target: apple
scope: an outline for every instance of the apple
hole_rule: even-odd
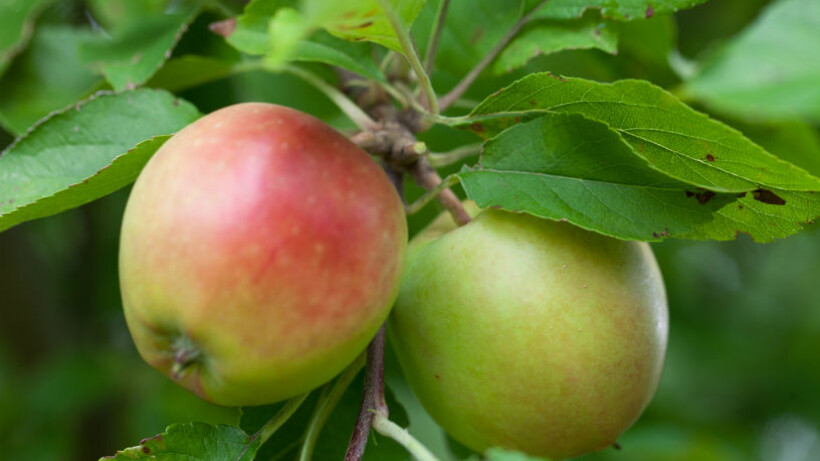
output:
[[[125,318],[139,352],[149,364],[207,401],[227,406],[267,404],[303,393],[331,379],[359,355],[387,317],[398,290],[406,249],[407,233],[405,213],[401,199],[380,167],[362,150],[318,119],[290,108],[262,103],[232,105],[207,115],[177,133],[159,149],[141,173],[129,197],[122,225],[119,267]]]
[[[445,214],[410,242],[406,269],[396,304],[388,323],[388,332],[407,380],[428,412],[454,439],[479,452],[495,445],[531,454],[560,460],[608,447],[637,419],[654,394],[661,374],[667,340],[668,318],[665,288],[655,259],[647,243],[623,241],[593,233],[563,222],[549,221],[524,214],[488,209],[460,229]]]

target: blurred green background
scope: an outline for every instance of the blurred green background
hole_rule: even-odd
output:
[[[653,246],[665,276],[670,302],[671,328],[666,367],[658,394],[639,422],[619,440],[620,447],[578,459],[585,461],[696,461],[725,460],[808,461],[820,459],[820,299],[815,294],[820,281],[820,228],[814,226],[797,236],[767,245],[756,244],[743,236],[731,243],[671,241]],[[130,340],[121,311],[117,277],[117,253],[119,226],[128,191],[124,190],[79,209],[22,225],[0,234],[0,457],[14,461],[94,460],[163,430],[170,423],[195,420],[233,424],[237,410],[210,406],[172,384],[141,361]],[[346,122],[323,96],[292,77],[250,73],[207,84],[180,94],[206,112],[235,102],[254,100],[276,102],[305,110],[344,128]],[[743,28],[767,2],[760,0],[714,0],[675,16],[678,49],[684,58],[700,57]],[[544,70],[602,80],[630,77],[646,78],[673,90],[679,81],[668,66],[651,62],[636,45],[613,57],[594,50],[565,52],[533,61],[525,71]],[[790,156],[791,126],[737,125],[777,155]],[[65,1],[48,8],[40,22],[90,27],[83,2]],[[200,17],[174,53],[209,47],[218,52],[231,53],[206,30],[215,17]],[[441,151],[474,140],[467,134],[438,127],[423,136],[432,149]],[[0,81],[0,106],[10,98],[12,76],[29,73],[37,62],[23,53]],[[800,125],[801,140],[820,154],[818,128]],[[513,77],[487,79],[473,90],[474,98],[482,97]],[[414,232],[437,212],[434,206],[410,220]],[[421,438],[438,436],[416,419],[413,428]],[[14,139],[0,128],[0,149]],[[445,87],[453,80],[440,75],[438,85]],[[419,191],[408,185],[411,198]]]

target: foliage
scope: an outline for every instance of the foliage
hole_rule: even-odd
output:
[[[358,75],[359,85],[376,94],[389,94],[400,108],[421,112],[428,130],[418,135],[435,154],[480,142],[473,154],[439,170],[450,184],[461,183],[459,193],[481,204],[571,223],[615,238],[654,241],[668,280],[673,316],[669,364],[656,403],[622,442],[623,452],[608,450],[582,459],[779,459],[789,443],[817,450],[817,372],[810,367],[820,323],[810,290],[820,268],[806,256],[819,250],[814,221],[820,214],[820,112],[820,61],[812,58],[820,41],[820,6],[814,0],[775,0],[756,12],[764,2],[722,1],[744,11],[703,32],[687,25],[720,7],[721,0],[551,0],[451,0],[432,63],[425,63],[443,1],[354,0],[150,1],[0,0],[0,147],[0,231],[0,275],[0,315],[11,320],[0,326],[0,432],[8,433],[8,457],[16,459],[92,459],[129,445],[171,424],[162,437],[119,453],[114,459],[138,459],[147,453],[177,453],[162,459],[252,459],[254,454],[295,453],[321,389],[266,445],[255,446],[247,417],[260,409],[247,409],[238,427],[228,425],[231,413],[183,397],[138,366],[119,315],[115,271],[116,238],[125,188],[168,137],[203,113],[240,100],[270,100],[304,109],[347,131],[352,125],[313,84],[338,85],[337,67]],[[476,455],[452,442],[429,419],[399,374],[388,367],[391,415],[443,459],[524,460],[524,455],[495,451]],[[361,388],[356,380],[330,417],[315,449],[317,460],[345,450]],[[446,96],[516,26],[521,29],[465,90],[438,114],[424,95]],[[76,399],[76,406],[64,410],[35,402],[46,392],[30,383],[65,380],[65,399]],[[70,356],[45,359],[71,342],[120,351],[119,360],[99,351],[89,352],[94,367]],[[83,414],[99,437],[61,436],[39,445],[44,433],[69,429],[74,414]],[[410,459],[394,442],[378,436],[369,447],[371,459]],[[153,403],[143,406],[117,388],[139,393],[136,381],[145,383]],[[416,230],[437,211],[430,206],[408,220]],[[416,200],[424,191],[408,182],[407,200]],[[765,248],[755,244],[791,236],[808,227],[808,231]],[[209,24],[227,20],[219,31],[224,40],[208,30]],[[118,422],[105,433],[95,419]],[[105,401],[96,404],[82,389],[91,389]],[[722,245],[684,240],[736,240]],[[218,448],[201,451],[207,438]],[[210,423],[184,423],[198,416]]]

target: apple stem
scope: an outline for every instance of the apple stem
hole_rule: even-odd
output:
[[[403,172],[410,174],[419,185],[430,193],[424,197],[424,201],[419,201],[413,204],[423,208],[432,198],[437,198],[442,205],[453,217],[456,223],[461,226],[471,221],[469,214],[465,211],[459,198],[449,187],[457,183],[450,179],[442,186],[444,182],[427,157],[429,152],[425,143],[416,140],[412,133],[404,127],[396,123],[382,122],[385,129],[374,132],[360,132],[349,139],[368,152],[383,159],[385,170],[401,195],[402,190],[400,179]]]
[[[386,419],[389,413],[384,394],[384,363],[385,329],[383,324],[374,338],[368,346],[367,351],[366,368],[363,397],[354,429],[343,461],[360,461],[365,450],[375,414],[383,415]]]
[[[425,207],[429,202],[438,197],[439,194],[444,190],[457,183],[458,179],[456,176],[452,175],[446,178],[434,188],[428,191],[416,200],[410,204],[405,205],[405,211],[408,216],[415,214]]]
[[[461,161],[466,158],[480,154],[483,147],[483,143],[478,143],[476,144],[471,144],[459,147],[448,152],[437,153],[429,152],[427,156],[432,166],[437,167],[447,166]]]
[[[444,182],[441,177],[426,157],[420,157],[410,172],[418,184],[426,190],[432,193],[438,191],[436,195],[437,199],[451,215],[458,225],[462,226],[470,222],[471,218],[464,208],[458,196],[449,188],[449,184],[441,187]]]
[[[401,445],[418,461],[440,461],[437,457],[430,452],[428,448],[412,436],[406,429],[401,427],[388,419],[387,417],[377,413],[374,417],[373,428],[379,433],[392,439]]]
[[[377,129],[367,129],[351,137],[351,141],[369,153],[380,158],[383,168],[400,197],[404,202],[403,179],[405,173],[412,175],[417,183],[429,191],[436,190],[434,195],[453,216],[459,226],[471,221],[457,196],[446,185],[442,187],[442,179],[426,157],[428,150],[426,144],[417,140],[414,134],[427,128],[421,113],[409,109],[399,110],[387,99],[370,104],[369,112],[378,123]],[[389,411],[385,398],[384,377],[385,327],[383,324],[367,348],[365,379],[361,405],[345,456],[344,461],[360,461],[365,451],[371,428],[396,440],[421,461],[438,461],[426,448],[403,429],[389,421]],[[346,83],[356,78],[355,74],[340,70],[339,75],[343,88],[364,106],[367,99],[355,97],[357,92],[361,96],[361,89]],[[434,108],[435,94],[428,101]]]

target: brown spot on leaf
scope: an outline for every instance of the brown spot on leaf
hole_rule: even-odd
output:
[[[519,117],[515,117],[514,119],[516,123],[520,123],[521,122],[521,118]]]
[[[707,190],[702,192],[698,194],[696,194],[696,198],[701,205],[706,204],[711,198],[715,196],[715,193]]]
[[[646,15],[645,13],[647,19],[653,17],[655,13],[655,11],[652,5],[650,3],[647,7],[646,11]]]
[[[534,100],[529,100],[529,104],[532,106],[536,106],[537,104],[538,103]]]
[[[702,190],[698,192],[685,191],[685,193],[687,198],[695,197],[698,202],[702,205],[708,202],[716,195],[715,192],[707,190]]]
[[[774,205],[784,205],[787,203],[784,199],[773,192],[765,189],[759,189],[752,192],[752,195],[754,199],[763,203]]]
[[[621,450],[622,448],[620,444],[616,442],[612,444],[612,447],[617,450]]]
[[[336,26],[337,29],[344,30],[350,30],[363,29],[373,25],[374,21],[369,21],[361,23],[350,25],[340,25]]]
[[[227,38],[235,31],[237,22],[235,18],[230,18],[225,20],[214,22],[209,24],[209,28],[212,32],[225,38]]]
[[[738,207],[739,210],[743,210],[744,208],[745,207],[741,204],[739,204]]]
[[[485,131],[485,130],[482,123],[478,122],[477,122],[470,124],[470,128],[474,131],[480,133]]]
[[[712,162],[716,161],[715,160],[715,158],[711,153],[706,155],[706,160]]]
[[[145,446],[144,445],[142,449],[143,453],[148,454],[152,451],[151,450],[149,447]]]

